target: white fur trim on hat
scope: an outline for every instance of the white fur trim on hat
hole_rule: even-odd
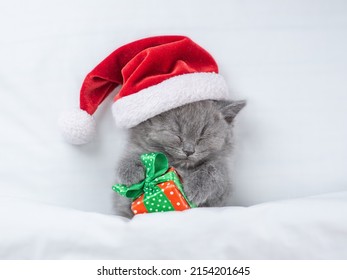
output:
[[[155,85],[128,96],[118,99],[112,106],[113,116],[118,127],[125,128],[131,128],[146,120],[159,114],[186,104],[198,101],[210,99],[215,100],[220,100],[227,99],[228,95],[227,85],[224,79],[221,75],[214,73],[193,73],[189,74],[185,74],[173,77]]]

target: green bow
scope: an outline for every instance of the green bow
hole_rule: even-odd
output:
[[[129,186],[121,184],[117,184],[112,187],[112,189],[121,195],[135,200],[137,198],[144,193],[145,198],[149,198],[156,195],[157,193],[162,191],[157,185],[161,183],[169,181],[173,181],[182,194],[183,196],[191,207],[195,207],[195,205],[188,200],[184,193],[182,184],[176,173],[173,171],[167,172],[169,168],[168,158],[162,153],[157,152],[155,153],[147,153],[141,155],[141,161],[145,168],[145,179],[138,183]],[[170,201],[166,198],[162,198],[167,202],[170,206]]]

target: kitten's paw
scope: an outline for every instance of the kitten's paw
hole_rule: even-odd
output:
[[[184,190],[186,195],[189,200],[199,206],[206,202],[209,196],[209,192],[205,189],[204,183],[204,179],[198,176],[193,174],[189,179],[184,182]]]
[[[131,185],[137,183],[145,179],[145,173],[144,168],[140,162],[134,161],[121,161],[117,169],[117,173],[119,178],[120,179],[122,184],[129,185]]]

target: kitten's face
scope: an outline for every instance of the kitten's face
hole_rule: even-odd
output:
[[[209,159],[216,157],[221,153],[226,152],[231,145],[231,123],[233,118],[244,105],[244,102],[235,114],[235,106],[230,105],[235,104],[241,105],[241,103],[222,102],[210,101],[199,101],[165,112],[142,123],[132,129],[132,139],[136,144],[149,151],[159,151],[164,153],[168,156],[170,164],[175,167],[190,168],[196,166]],[[232,113],[226,109],[228,106],[234,109]]]

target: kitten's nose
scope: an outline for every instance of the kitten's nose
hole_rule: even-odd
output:
[[[194,145],[187,143],[185,144],[184,144],[182,149],[184,153],[188,156],[192,155],[193,153],[194,155],[195,150]]]

